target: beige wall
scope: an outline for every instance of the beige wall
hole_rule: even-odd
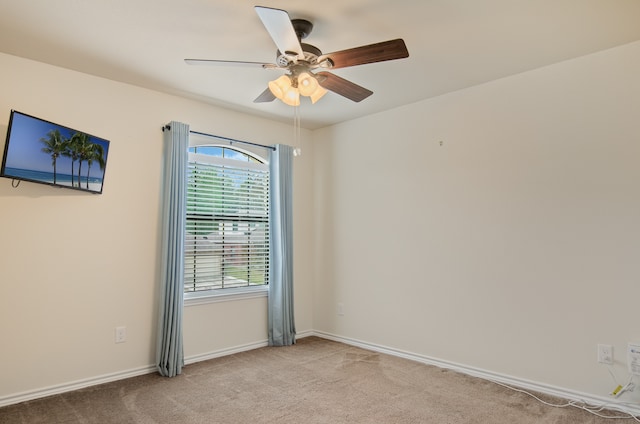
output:
[[[615,386],[605,366],[596,363],[596,344],[613,344],[616,362],[614,370],[621,382],[627,382],[625,344],[640,341],[638,310],[640,286],[640,43],[635,43],[381,113],[314,132],[315,180],[315,256],[314,329],[323,333],[416,354],[558,388],[606,397]],[[640,392],[621,399],[639,401]],[[344,315],[337,315],[337,305],[342,303]]]
[[[179,98],[6,55],[0,53],[0,146],[4,145],[10,109],[14,109],[111,140],[103,195],[94,195],[23,182],[18,188],[12,188],[10,179],[0,179],[0,320],[1,350],[0,404],[23,394],[130,372],[143,372],[154,363],[158,280],[159,213],[162,148],[161,126],[173,120],[189,123],[192,129],[264,144],[293,143],[290,126],[213,107]],[[185,353],[187,357],[207,354],[266,341],[266,298],[187,307],[185,311]],[[310,183],[311,155],[304,155],[294,163],[296,178],[295,191],[296,243],[300,250],[295,259],[296,320],[299,332],[312,329],[311,284],[308,270],[311,247],[309,238],[301,236],[311,232],[310,190],[304,187]],[[114,327],[127,326],[127,342],[114,344]],[[309,133],[303,130],[303,149],[308,145]]]

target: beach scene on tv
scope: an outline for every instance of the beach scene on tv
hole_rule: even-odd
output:
[[[4,176],[101,193],[103,184],[109,144],[107,140],[17,112],[13,112],[10,130],[8,135],[5,156]]]

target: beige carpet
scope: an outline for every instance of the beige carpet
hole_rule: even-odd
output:
[[[277,423],[427,423],[447,424],[470,423],[546,423],[581,424],[613,422],[573,407],[557,408],[547,406],[523,393],[518,393],[490,382],[450,371],[314,337],[307,337],[290,347],[264,348],[186,366],[181,376],[171,379],[152,374],[0,408],[0,424],[64,423],[69,424],[116,424]]]

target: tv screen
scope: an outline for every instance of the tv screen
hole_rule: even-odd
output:
[[[83,132],[12,110],[10,116],[0,176],[9,178],[97,193],[102,193],[109,145],[109,141]]]

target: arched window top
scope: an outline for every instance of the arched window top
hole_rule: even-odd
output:
[[[191,153],[201,154],[224,159],[235,160],[242,162],[259,163],[264,164],[265,162],[263,159],[249,152],[232,147],[217,145],[199,145],[197,146],[190,146],[188,150]]]

